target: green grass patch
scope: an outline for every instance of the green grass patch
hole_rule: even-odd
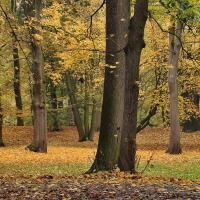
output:
[[[50,175],[54,177],[58,177],[72,175],[77,175],[81,174],[85,172],[90,168],[91,164],[91,163],[43,163],[31,164],[33,163],[22,164],[4,163],[0,163],[0,167],[1,171],[0,172],[0,176],[19,177],[36,177],[46,175]]]
[[[36,177],[46,175],[50,175],[54,177],[58,177],[74,175],[79,175],[86,172],[90,167],[92,163],[43,163],[39,163],[35,164],[31,163],[24,164],[2,163],[0,163],[1,172],[0,170],[0,176],[13,177]],[[169,163],[165,162],[153,162],[155,163],[150,163],[146,169],[143,174],[152,176],[171,177],[187,179],[200,179],[200,166],[198,162],[173,162]],[[140,172],[145,168],[146,164],[147,163],[141,162],[138,167],[137,171]]]
[[[193,162],[168,162],[170,163],[164,162],[157,162],[151,163],[149,164],[144,172],[144,174],[152,176],[172,177],[187,179],[200,179],[200,163],[195,161]],[[140,172],[145,168],[146,164],[141,162],[137,169],[139,173]]]

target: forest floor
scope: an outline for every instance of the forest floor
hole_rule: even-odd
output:
[[[102,172],[95,174],[83,174],[88,170],[92,163],[96,152],[98,137],[98,132],[93,143],[88,141],[80,143],[78,142],[78,136],[75,127],[65,127],[62,131],[56,132],[48,132],[48,154],[40,154],[24,150],[24,147],[31,141],[32,135],[32,127],[4,127],[3,132],[5,147],[0,148],[0,199],[16,200],[27,199],[32,200],[43,199],[54,200],[75,199],[79,200],[84,199],[92,200],[105,199],[146,199],[150,200],[165,199],[193,199],[197,200],[200,199],[200,172],[200,132],[192,133],[181,133],[181,141],[183,154],[177,155],[169,155],[165,153],[168,145],[168,138],[169,130],[159,127],[149,127],[139,133],[137,137],[138,149],[137,154],[138,166],[138,171],[142,172],[149,160],[150,161],[144,173],[139,173],[135,175],[120,172],[117,170],[110,172]],[[163,166],[167,168],[167,170]]]

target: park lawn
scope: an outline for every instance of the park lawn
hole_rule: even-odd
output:
[[[98,140],[98,133],[96,133],[94,142],[78,142],[78,135],[75,127],[64,127],[60,132],[49,132],[48,135],[49,145],[47,154],[37,153],[25,150],[25,146],[31,141],[32,127],[4,127],[3,132],[4,141],[7,146],[0,148],[0,153],[1,157],[0,162],[0,177],[15,178],[34,178],[47,175],[59,178],[62,177],[72,175],[80,175],[87,171],[93,162],[95,156]],[[190,179],[200,179],[200,149],[199,145],[200,137],[200,132],[192,133],[182,133],[181,140],[183,151],[183,153],[179,155],[171,155],[164,153],[167,148],[169,130],[161,127],[149,127],[139,133],[137,137],[138,148],[137,155],[137,171],[145,175],[160,177],[168,177]]]

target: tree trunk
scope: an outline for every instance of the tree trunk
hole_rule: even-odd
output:
[[[33,92],[32,107],[33,111],[34,129],[34,134],[33,139],[31,143],[27,148],[32,151],[43,153],[47,153],[47,129],[46,106],[45,92],[44,77],[44,68],[43,55],[40,43],[41,32],[40,31],[41,28],[40,19],[42,0],[23,0],[22,4],[26,18],[29,23],[27,25],[29,29],[30,35],[30,43],[32,55],[33,62],[32,63],[32,70],[31,68],[33,79]]]
[[[20,78],[20,68],[21,68],[19,60],[18,44],[15,37],[14,32],[13,35],[13,55],[14,63],[13,61],[14,69],[14,88],[15,100],[17,112],[16,111],[17,119],[17,126],[24,126],[24,122],[22,116],[20,116],[22,113],[22,100],[21,95]],[[17,17],[20,22],[19,15],[18,17],[17,14],[17,2],[15,0],[11,0],[11,9],[14,16],[17,16]]]
[[[96,124],[98,112],[95,97],[93,100],[93,106],[91,120],[90,130],[88,136],[88,140],[90,141],[94,141],[94,134],[96,130],[97,126],[96,128],[97,122]]]
[[[3,110],[1,102],[1,97],[2,93],[0,91],[0,147],[4,147],[5,145],[3,142]]]
[[[126,63],[125,86],[125,96],[124,107],[123,122],[123,126],[121,146],[120,155],[118,164],[121,171],[131,171],[133,174],[135,171],[135,164],[136,144],[137,122],[137,106],[139,90],[139,67],[141,52],[145,45],[143,37],[144,37],[144,30],[148,14],[148,0],[137,0],[135,3],[134,12],[134,16],[130,19],[129,34],[128,43],[126,49],[125,48],[126,54]]]
[[[15,100],[17,111],[17,126],[24,126],[24,122],[22,116],[20,116],[22,113],[22,101],[20,87],[20,65],[18,52],[18,48],[15,46],[17,45],[16,42],[13,42],[13,51],[14,67],[14,88]]]
[[[70,98],[68,100],[68,107],[69,105],[67,112],[68,125],[70,126],[74,126],[75,124],[74,120],[74,116],[73,111],[71,105],[70,107],[71,103]]]
[[[79,142],[86,141],[86,136],[82,125],[82,121],[79,113],[76,101],[73,90],[71,78],[69,72],[66,72],[65,77],[66,75],[66,83],[68,90],[68,94],[70,98],[71,103],[74,116],[75,125],[76,125],[78,131],[79,137]]]
[[[200,130],[200,117],[196,116],[197,115],[192,115],[191,117],[190,115],[190,120],[185,120],[184,124],[183,122],[183,127],[182,131],[185,132],[189,133],[193,132],[198,131]],[[196,107],[198,111],[199,109],[199,105],[200,99],[199,95],[192,91],[186,91],[183,95],[183,97],[189,98],[194,104]],[[186,109],[186,113],[187,115],[187,111]]]
[[[52,80],[48,80],[50,81],[50,90],[51,102],[51,106],[53,110],[50,117],[52,118],[52,121],[51,126],[53,126],[49,128],[52,128],[50,129],[54,131],[58,131],[60,130],[59,123],[58,108],[58,104],[56,91],[56,87],[53,83]]]
[[[170,65],[168,77],[169,88],[170,98],[170,131],[169,146],[167,151],[166,152],[170,154],[180,154],[182,151],[180,145],[180,126],[178,108],[178,95],[177,76],[178,62],[179,54],[181,46],[180,42],[182,30],[182,26],[181,22],[177,22],[175,27],[175,23],[172,23],[172,25],[169,30],[170,34],[169,35],[169,65]]]
[[[123,120],[124,94],[125,63],[125,55],[124,48],[127,42],[128,26],[129,18],[130,0],[107,0],[106,3],[106,64],[108,65],[105,69],[105,74],[104,89],[101,122],[99,140],[97,152],[95,159],[93,164],[88,172],[89,173],[100,171],[105,171],[112,170],[115,164],[117,164],[119,153],[121,137],[121,134],[123,126]]]
[[[87,72],[85,72],[85,99],[84,114],[84,128],[86,136],[88,139],[90,127],[89,124],[89,117],[90,111],[89,113],[90,108],[89,103],[89,76]]]

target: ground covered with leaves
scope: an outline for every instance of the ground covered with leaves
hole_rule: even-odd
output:
[[[49,175],[44,176],[40,176],[35,179],[5,180],[3,177],[0,182],[0,195],[1,199],[17,199],[15,200],[24,199],[78,199],[76,200],[83,199],[144,199],[152,200],[161,199],[200,199],[200,186],[198,181],[186,180],[170,178],[162,178],[136,175],[132,176],[127,174],[119,173],[103,173],[99,174],[85,175],[63,177],[59,179],[54,179],[54,177]]]
[[[138,171],[142,172],[150,159],[150,162],[144,172],[133,175],[116,171],[93,174],[84,174],[91,164],[94,158],[96,150],[98,137],[98,132],[95,136],[95,142],[87,141],[79,144],[75,127],[65,127],[61,132],[49,132],[49,145],[47,154],[39,154],[24,150],[24,147],[31,141],[32,131],[32,127],[4,127],[4,140],[6,147],[0,148],[0,153],[1,157],[0,162],[0,199],[31,199],[78,199],[148,199],[200,199],[200,180],[198,175],[200,171],[198,167],[200,162],[200,132],[189,134],[182,133],[182,140],[183,154],[179,155],[169,155],[165,153],[168,141],[168,130],[161,128],[148,128],[138,134],[138,154],[137,152],[138,165],[143,167],[138,167]],[[167,170],[159,167],[161,165],[168,167],[167,175],[163,174],[162,172]],[[161,172],[160,174],[156,174],[156,169]],[[181,173],[174,173],[179,171]],[[183,178],[180,176],[184,174]]]

